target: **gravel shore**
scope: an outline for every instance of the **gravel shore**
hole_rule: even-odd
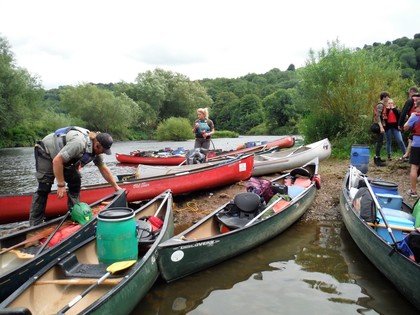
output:
[[[344,176],[350,163],[350,160],[339,160],[331,158],[320,163],[319,170],[321,177],[321,189],[317,191],[316,199],[301,220],[310,221],[341,220],[339,209],[339,196]],[[184,227],[193,223],[230,200],[238,193],[246,191],[246,180],[235,184],[217,189],[195,193],[193,194],[174,197],[175,223],[177,226]],[[371,160],[368,172],[369,178],[393,182],[399,185],[399,192],[408,203],[412,204],[416,201],[404,194],[409,188],[409,176],[410,164],[396,161],[388,161],[387,166],[383,167],[376,167]],[[264,178],[274,178],[276,174],[269,176],[264,176]]]

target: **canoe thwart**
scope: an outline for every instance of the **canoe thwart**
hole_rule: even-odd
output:
[[[35,282],[34,284],[37,285],[55,284],[56,285],[91,285],[97,282],[97,278],[68,278],[70,279],[66,279],[44,280],[40,280]],[[119,277],[121,278],[117,278],[107,279],[101,282],[101,284],[106,285],[115,285],[119,283],[123,278]]]
[[[414,228],[407,227],[394,225],[393,226],[392,224],[388,226],[393,230],[398,230],[408,232],[410,232],[414,230]],[[385,224],[380,223],[376,223],[366,222],[369,226],[377,228],[387,228]]]

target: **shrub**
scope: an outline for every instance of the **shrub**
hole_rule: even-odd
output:
[[[167,140],[178,141],[183,141],[194,138],[194,134],[191,131],[192,127],[189,119],[176,117],[172,117],[165,120],[158,125],[156,133],[156,138],[161,141]]]

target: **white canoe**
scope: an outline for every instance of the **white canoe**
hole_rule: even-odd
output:
[[[329,158],[331,154],[331,144],[328,138],[306,145],[264,154],[254,155],[254,166],[252,176],[260,176],[289,170],[303,165],[317,157],[321,161]]]

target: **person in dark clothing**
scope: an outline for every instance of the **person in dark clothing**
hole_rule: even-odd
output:
[[[406,148],[402,138],[401,132],[398,128],[398,123],[400,115],[400,112],[397,107],[395,107],[393,100],[389,99],[387,103],[386,110],[386,123],[385,127],[386,141],[386,149],[388,157],[388,160],[392,160],[391,156],[392,144],[392,137],[394,137],[401,151],[403,156],[404,156],[406,152]]]
[[[374,122],[378,123],[379,127],[380,127],[380,131],[377,135],[377,140],[375,153],[374,160],[374,164],[377,166],[385,166],[386,162],[381,159],[380,155],[381,149],[383,145],[383,140],[385,132],[386,118],[386,105],[390,97],[390,93],[383,91],[380,95],[380,102],[376,105],[374,109]]]
[[[407,120],[408,118],[414,110],[414,101],[413,96],[418,94],[419,92],[418,88],[415,86],[413,86],[409,88],[408,93],[408,97],[401,112],[400,117],[398,123],[398,129],[401,131],[405,130],[404,129],[404,124]],[[413,137],[411,133],[410,133],[408,137],[408,142],[406,150],[406,152],[400,160],[401,161],[408,161],[408,159],[410,154]]]

